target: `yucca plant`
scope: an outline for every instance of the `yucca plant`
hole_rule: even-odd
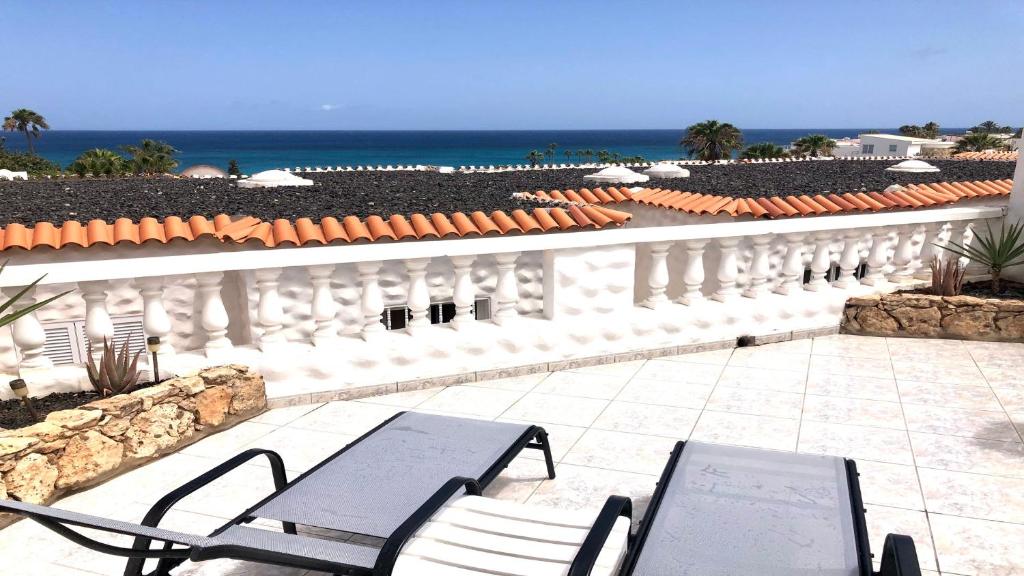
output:
[[[103,351],[97,367],[93,355],[92,344],[88,344],[88,358],[86,366],[89,378],[95,390],[105,397],[132,392],[137,387],[140,375],[137,369],[137,363],[141,350],[136,351],[133,356],[129,359],[129,339],[125,340],[119,353],[115,348],[114,343],[104,338]]]
[[[991,288],[994,295],[1001,292],[1001,275],[1003,270],[1010,267],[1024,264],[1024,244],[1020,241],[1024,232],[1024,224],[1019,219],[1016,223],[1006,226],[1005,222],[1001,223],[999,235],[994,234],[990,225],[986,224],[987,230],[987,237],[976,233],[970,245],[965,245],[952,241],[941,247],[961,257],[965,257],[986,267],[991,275]]]
[[[66,291],[57,295],[36,303],[15,312],[5,313],[38,284],[45,276],[44,275],[22,289],[9,299],[0,304],[0,327],[6,326],[14,322],[24,316],[30,314],[56,300],[69,293],[71,291]],[[5,261],[0,266],[0,275],[8,263]]]
[[[936,295],[943,296],[955,296],[960,294],[962,287],[965,270],[965,268],[960,262],[958,258],[943,258],[936,254],[930,263],[932,275],[932,281],[931,292]]]

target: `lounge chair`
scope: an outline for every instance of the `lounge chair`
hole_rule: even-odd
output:
[[[674,448],[636,535],[622,576],[810,576],[869,576],[874,574],[856,465],[851,459],[705,444],[679,442]],[[913,540],[906,536],[889,534],[884,542],[879,575],[884,576],[921,576]],[[601,548],[600,534],[594,534],[591,550]]]
[[[162,576],[187,559],[195,561],[228,558],[341,574],[392,575],[400,551],[432,516],[461,493],[479,495],[524,448],[542,449],[549,477],[555,476],[547,435],[541,427],[412,413],[397,414],[291,482],[287,482],[283,462],[275,452],[258,449],[248,450],[165,495],[150,509],[140,525],[9,500],[0,500],[0,510],[25,516],[81,545],[100,552],[129,558],[124,575],[141,576],[146,559],[161,559],[152,575]],[[175,503],[250,460],[263,456],[269,459],[276,489],[273,493],[206,537],[158,528],[159,522]],[[379,537],[381,548],[311,536],[303,527]],[[132,548],[116,547],[91,539],[71,529],[70,525],[136,537]],[[282,533],[251,524],[256,518],[281,522]],[[161,549],[150,549],[154,540],[164,544]]]

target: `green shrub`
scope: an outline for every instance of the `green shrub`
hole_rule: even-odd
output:
[[[61,169],[59,165],[34,154],[24,153],[13,153],[0,149],[0,169],[5,169],[13,171],[26,171],[31,176],[37,177],[42,176],[57,176],[61,174]]]
[[[80,155],[67,167],[67,171],[82,177],[89,175],[94,176],[113,176],[122,175],[130,172],[127,159],[111,150],[97,148],[86,151]]]

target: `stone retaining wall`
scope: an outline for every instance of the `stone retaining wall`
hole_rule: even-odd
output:
[[[920,294],[895,293],[891,294],[852,298],[847,301],[841,328],[842,333],[882,336],[905,336],[997,341],[1024,342],[1024,300],[986,299],[967,296],[953,296],[949,297]]]
[[[174,378],[158,385],[88,403],[75,409],[52,412],[41,422],[24,428],[0,431],[0,498],[13,498],[30,503],[45,504],[68,492],[95,484],[194,442],[210,433],[222,430],[262,412],[266,407],[264,379],[244,366],[231,365],[206,369],[194,376]],[[9,524],[17,517],[0,513],[0,528]]]

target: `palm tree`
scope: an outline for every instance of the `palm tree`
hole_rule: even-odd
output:
[[[923,131],[927,138],[934,139],[938,138],[940,130],[939,124],[931,120],[922,127]]]
[[[89,175],[96,176],[107,176],[120,175],[126,173],[129,167],[126,159],[112,150],[95,148],[88,150],[80,155],[68,166],[68,170],[82,177]]]
[[[571,163],[571,159],[573,154],[572,150],[566,149],[563,153],[565,157],[566,161],[566,163]]]
[[[793,144],[794,149],[802,155],[815,157],[824,156],[830,156],[834,147],[836,146],[836,142],[825,135],[821,134],[812,134],[796,140]]]
[[[29,154],[34,154],[33,138],[39,138],[41,134],[40,129],[48,130],[49,126],[44,117],[32,110],[21,108],[13,111],[10,116],[6,117],[3,124],[3,130],[8,131],[16,131],[24,133],[27,141]]]
[[[609,163],[610,157],[610,153],[606,150],[603,149],[597,152],[598,163]]]
[[[131,155],[131,169],[133,173],[149,175],[169,173],[177,167],[178,163],[173,156],[179,151],[166,143],[149,139],[143,139],[139,146],[122,146],[123,150]]]
[[[526,157],[532,167],[535,167],[544,160],[544,154],[537,150],[531,150]]]
[[[732,153],[742,148],[743,144],[742,134],[738,128],[728,123],[720,123],[714,119],[688,126],[686,134],[680,142],[690,157],[695,157],[701,160],[708,161],[720,160],[731,157]]]
[[[582,163],[584,156],[584,150],[580,149],[575,150],[575,155],[577,159],[577,162]]]
[[[1013,132],[1013,128],[1009,126],[1002,126],[993,121],[989,120],[981,123],[976,126],[971,128],[969,131],[973,133],[982,133],[986,134],[1001,133],[1009,133]]]
[[[757,143],[749,146],[741,153],[740,158],[745,159],[758,159],[781,158],[790,156],[782,147],[772,143],[764,142],[766,143]]]
[[[956,144],[956,152],[979,152],[991,149],[1000,149],[1005,146],[1005,142],[1001,139],[984,132],[972,132],[965,135],[958,140]]]
[[[591,149],[587,149],[583,151],[583,154],[587,157],[587,162],[590,163],[595,154],[593,150]]]

